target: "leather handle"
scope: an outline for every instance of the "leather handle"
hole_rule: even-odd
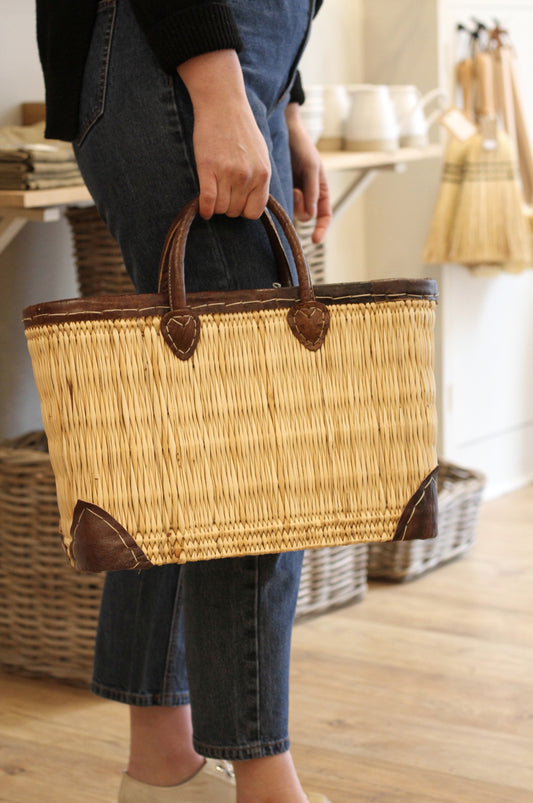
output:
[[[166,238],[161,257],[159,286],[160,292],[168,292],[170,311],[161,319],[161,330],[167,344],[180,359],[185,360],[191,357],[195,350],[200,336],[200,320],[187,305],[185,282],[185,250],[190,228],[199,211],[198,197],[194,197],[181,211],[172,224]],[[299,301],[288,310],[288,323],[293,333],[306,348],[314,351],[322,346],[329,324],[329,312],[326,306],[316,301],[308,268],[298,235],[282,206],[271,195],[261,219],[267,231],[276,256],[282,251],[286,259],[284,250],[268,212],[272,213],[279,223],[286,237],[294,259],[299,283]]]
[[[261,218],[278,266],[281,286],[292,286],[293,282],[289,262],[279,235],[276,229],[269,212],[266,208]],[[194,205],[196,199],[192,199],[181,211],[171,224],[164,243],[160,260],[158,288],[158,293],[167,293],[169,285],[169,264],[172,239],[175,235],[179,227],[183,225],[183,218],[188,216],[188,207]],[[197,215],[197,211],[192,218],[189,228]]]

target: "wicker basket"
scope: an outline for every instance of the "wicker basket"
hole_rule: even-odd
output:
[[[296,613],[297,619],[309,614],[317,614],[348,603],[361,600],[367,592],[367,578],[368,546],[364,544],[353,545],[306,551],[304,559]]]
[[[44,432],[33,432],[19,438],[0,442],[0,510],[2,550],[0,569],[0,665],[6,669],[13,669],[34,675],[44,675],[79,683],[88,683],[92,671],[93,645],[104,576],[80,575],[69,567],[62,551],[58,528],[58,514],[54,479],[47,451]]]
[[[118,244],[109,232],[106,225],[99,215],[95,206],[83,208],[71,207],[66,213],[72,232],[78,283],[80,294],[85,297],[101,295],[133,293],[134,289],[132,281],[126,271]]]
[[[438,491],[439,517],[439,536],[435,539],[396,543],[373,544],[369,545],[369,556],[368,573],[370,579],[401,581],[411,580],[432,569],[461,555],[471,547],[475,541],[477,520],[485,479],[482,474],[440,461]]]
[[[299,236],[306,259],[308,263],[311,276],[314,284],[321,284],[326,283],[326,246],[324,242],[316,244],[312,242],[312,235],[316,224],[316,220],[312,220],[307,222],[295,221],[295,228]]]

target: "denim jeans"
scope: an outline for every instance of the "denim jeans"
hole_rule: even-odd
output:
[[[99,622],[92,689],[96,694],[133,705],[182,705],[191,702],[195,749],[203,755],[232,760],[274,755],[288,749],[288,679],[291,635],[303,554],[299,552],[165,566],[138,572],[111,572],[106,576]],[[128,0],[101,0],[84,76],[76,154],[83,175],[100,212],[121,247],[124,260],[138,292],[156,292],[159,255],[167,229],[182,205],[199,191],[192,144],[193,114],[190,99],[179,75],[169,76],[161,69],[136,22]],[[308,34],[313,7],[313,0],[230,0],[245,45],[240,57],[249,102],[269,148],[272,167],[271,191],[290,214],[292,198],[291,168],[284,112],[294,71]],[[186,286],[188,291],[268,287],[278,280],[277,267],[266,236],[259,222],[216,216],[211,222],[196,221],[191,232],[186,252]]]

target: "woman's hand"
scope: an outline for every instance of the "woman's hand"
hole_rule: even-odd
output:
[[[315,244],[323,240],[331,221],[332,213],[328,182],[320,155],[308,134],[301,120],[298,103],[289,103],[285,115],[288,128],[294,186],[294,218],[305,221],[316,218],[316,224],[312,239]]]
[[[246,95],[240,64],[235,50],[219,50],[193,57],[179,66],[178,71],[190,95],[194,111],[194,123],[193,144],[200,189],[199,207],[201,216],[207,220],[214,214],[225,214],[232,217],[260,218],[268,199],[271,170],[268,148],[254,117]]]

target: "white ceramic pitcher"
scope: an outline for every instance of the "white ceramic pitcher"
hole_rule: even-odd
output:
[[[397,149],[399,132],[396,118],[388,87],[384,85],[361,84],[348,86],[348,90],[350,98],[350,110],[344,126],[344,141],[346,150],[363,151],[393,151]]]
[[[430,128],[442,114],[444,108],[437,108],[426,118],[425,109],[427,105],[438,98],[445,102],[449,101],[447,91],[436,88],[423,95],[415,85],[390,85],[389,90],[399,128],[399,138],[400,146],[418,148],[428,146],[428,136]]]
[[[340,150],[343,146],[343,133],[345,121],[349,112],[350,102],[347,87],[343,85],[325,85],[323,89],[323,100],[324,104],[323,127],[320,139],[318,143],[318,148],[322,151],[335,151]]]

